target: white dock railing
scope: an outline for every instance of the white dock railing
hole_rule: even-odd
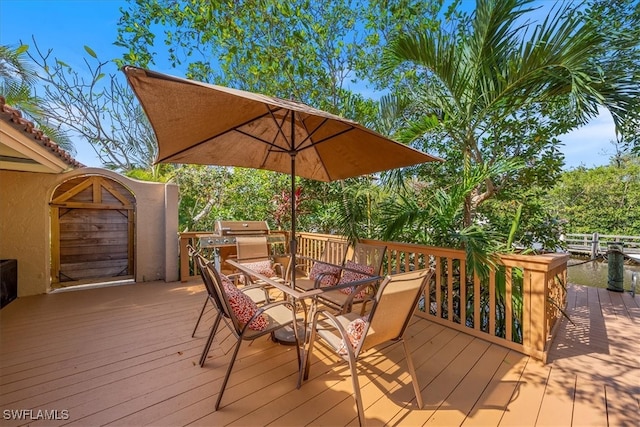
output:
[[[602,254],[606,254],[608,250],[608,245],[612,243],[623,244],[623,252],[635,259],[640,257],[640,236],[614,235],[610,235],[600,234],[596,232],[591,234],[571,233],[565,235],[565,241],[567,245],[567,249],[571,254],[588,255],[593,259]]]

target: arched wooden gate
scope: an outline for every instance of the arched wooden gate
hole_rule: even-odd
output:
[[[51,262],[52,286],[57,287],[116,280],[130,279],[134,277],[134,236],[135,196],[121,184],[109,178],[101,176],[81,176],[62,183],[54,192],[51,202]]]

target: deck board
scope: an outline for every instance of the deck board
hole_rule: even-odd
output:
[[[511,398],[511,402],[507,407],[498,425],[503,426],[535,426],[543,399],[545,395],[546,386],[551,370],[551,366],[544,366],[538,361],[529,358]]]
[[[473,366],[447,398],[445,404],[443,404],[435,414],[428,419],[425,425],[461,425],[464,421],[488,385],[504,359],[509,352],[506,348],[501,348],[497,346],[489,346]]]
[[[575,383],[576,379],[575,374],[556,368],[552,368],[545,389],[538,416],[536,422],[536,426],[548,426],[571,425],[573,413],[573,406],[575,391]]]
[[[0,409],[4,410],[68,410],[69,419],[47,420],[2,420],[2,425],[137,426],[358,425],[348,367],[321,345],[314,351],[309,379],[297,390],[297,358],[294,348],[275,344],[266,338],[242,346],[219,411],[212,411],[234,341],[227,329],[220,328],[203,369],[197,365],[214,314],[208,310],[194,339],[190,336],[204,299],[204,287],[196,281],[185,283],[146,283],[19,298],[0,310]],[[566,309],[573,323],[563,318],[545,364],[521,354],[416,317],[409,327],[407,337],[425,405],[418,410],[401,345],[371,351],[364,359],[359,376],[368,425],[432,425],[447,426],[640,425],[640,336],[637,332],[640,315],[640,296],[569,285]]]
[[[574,425],[581,426],[602,426],[607,425],[607,418],[605,397],[604,390],[604,384],[595,383],[582,376],[578,376],[576,380],[576,390],[573,411],[572,421]]]
[[[500,366],[477,401],[472,410],[462,424],[464,426],[497,426],[502,418],[513,397],[524,369],[529,358],[514,351],[510,351],[501,362]]]

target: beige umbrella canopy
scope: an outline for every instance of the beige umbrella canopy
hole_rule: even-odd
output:
[[[295,176],[328,182],[418,164],[439,159],[392,140],[351,121],[297,102],[180,78],[126,65],[123,70],[150,121],[158,140],[158,163],[173,163],[235,166],[269,170],[291,174],[292,197],[295,190]],[[292,236],[295,236],[295,210],[292,208]],[[295,253],[295,239],[291,246],[292,257]]]
[[[436,158],[389,139],[356,123],[300,103],[166,75],[151,71],[127,66],[124,71],[130,84],[140,101],[155,131],[159,147],[157,162],[237,166],[291,173],[291,156],[295,155],[297,176],[327,182],[437,160]]]

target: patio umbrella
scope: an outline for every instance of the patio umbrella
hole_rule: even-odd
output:
[[[297,102],[185,79],[126,65],[123,70],[131,87],[138,98],[155,132],[158,143],[157,163],[173,163],[233,166],[271,170],[291,175],[292,218],[290,252],[295,264],[296,242],[295,237],[296,227],[295,202],[296,176],[327,182],[418,164],[439,159],[385,137],[354,122]],[[295,268],[292,278],[295,285]]]

